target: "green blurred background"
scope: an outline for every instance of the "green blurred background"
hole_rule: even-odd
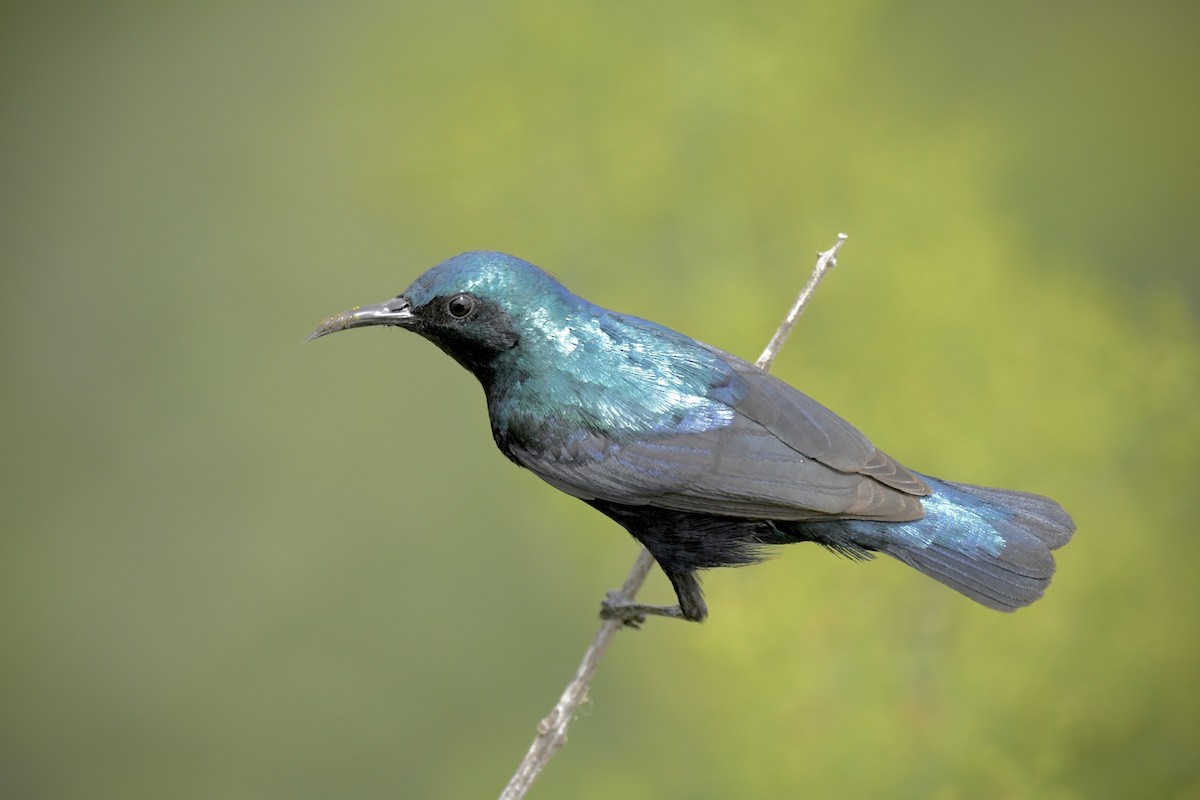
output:
[[[800,546],[762,566],[707,576],[712,618],[703,626],[659,622],[618,638],[572,735],[533,796],[581,798],[883,797],[988,798],[1200,797],[1197,470],[1200,466],[1200,293],[1195,232],[1200,205],[1198,6],[1166,3],[518,3],[351,3],[6,3],[0,13],[0,332],[4,460],[0,582],[0,796],[15,798],[489,797],[498,793],[592,637],[599,598],[623,578],[636,549],[616,526],[508,464],[491,445],[482,397],[472,378],[418,337],[372,330],[301,344],[322,316],[395,294],[423,269],[466,248],[507,249],[553,270],[580,294],[755,358],[813,263],[841,229],[852,237],[775,370],[855,423],[885,449],[926,473],[1055,495],[1080,526],[1046,600],[1012,617],[985,610],[888,559],[861,566]],[[645,596],[670,596],[656,573]]]

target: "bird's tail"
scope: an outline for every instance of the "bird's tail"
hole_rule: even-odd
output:
[[[1066,544],[1076,528],[1071,518],[1056,501],[1039,495],[951,482],[926,477],[933,493],[922,500],[925,516],[912,522],[890,523],[860,520],[804,524],[806,534],[838,551],[848,552],[858,548],[886,553],[987,607],[1010,612],[1033,602],[1042,596],[1056,568],[1052,551]]]

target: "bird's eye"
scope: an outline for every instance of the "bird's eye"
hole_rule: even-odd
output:
[[[474,307],[474,299],[471,295],[461,294],[450,299],[447,305],[448,311],[452,317],[460,319],[468,315]]]

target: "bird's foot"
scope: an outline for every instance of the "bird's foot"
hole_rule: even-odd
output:
[[[627,627],[638,629],[650,615],[682,619],[684,615],[678,605],[671,606],[651,605],[636,603],[628,599],[617,590],[609,591],[601,604],[600,618],[607,620],[619,620]]]

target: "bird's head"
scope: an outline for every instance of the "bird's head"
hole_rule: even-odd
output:
[[[544,313],[575,298],[551,276],[539,268],[515,256],[489,251],[473,251],[456,256],[430,269],[416,279],[404,292],[382,303],[357,307],[323,321],[310,336],[309,340],[346,329],[370,326],[392,326],[413,331],[432,341],[466,368],[482,378],[488,373],[496,356],[516,347],[533,316]]]

